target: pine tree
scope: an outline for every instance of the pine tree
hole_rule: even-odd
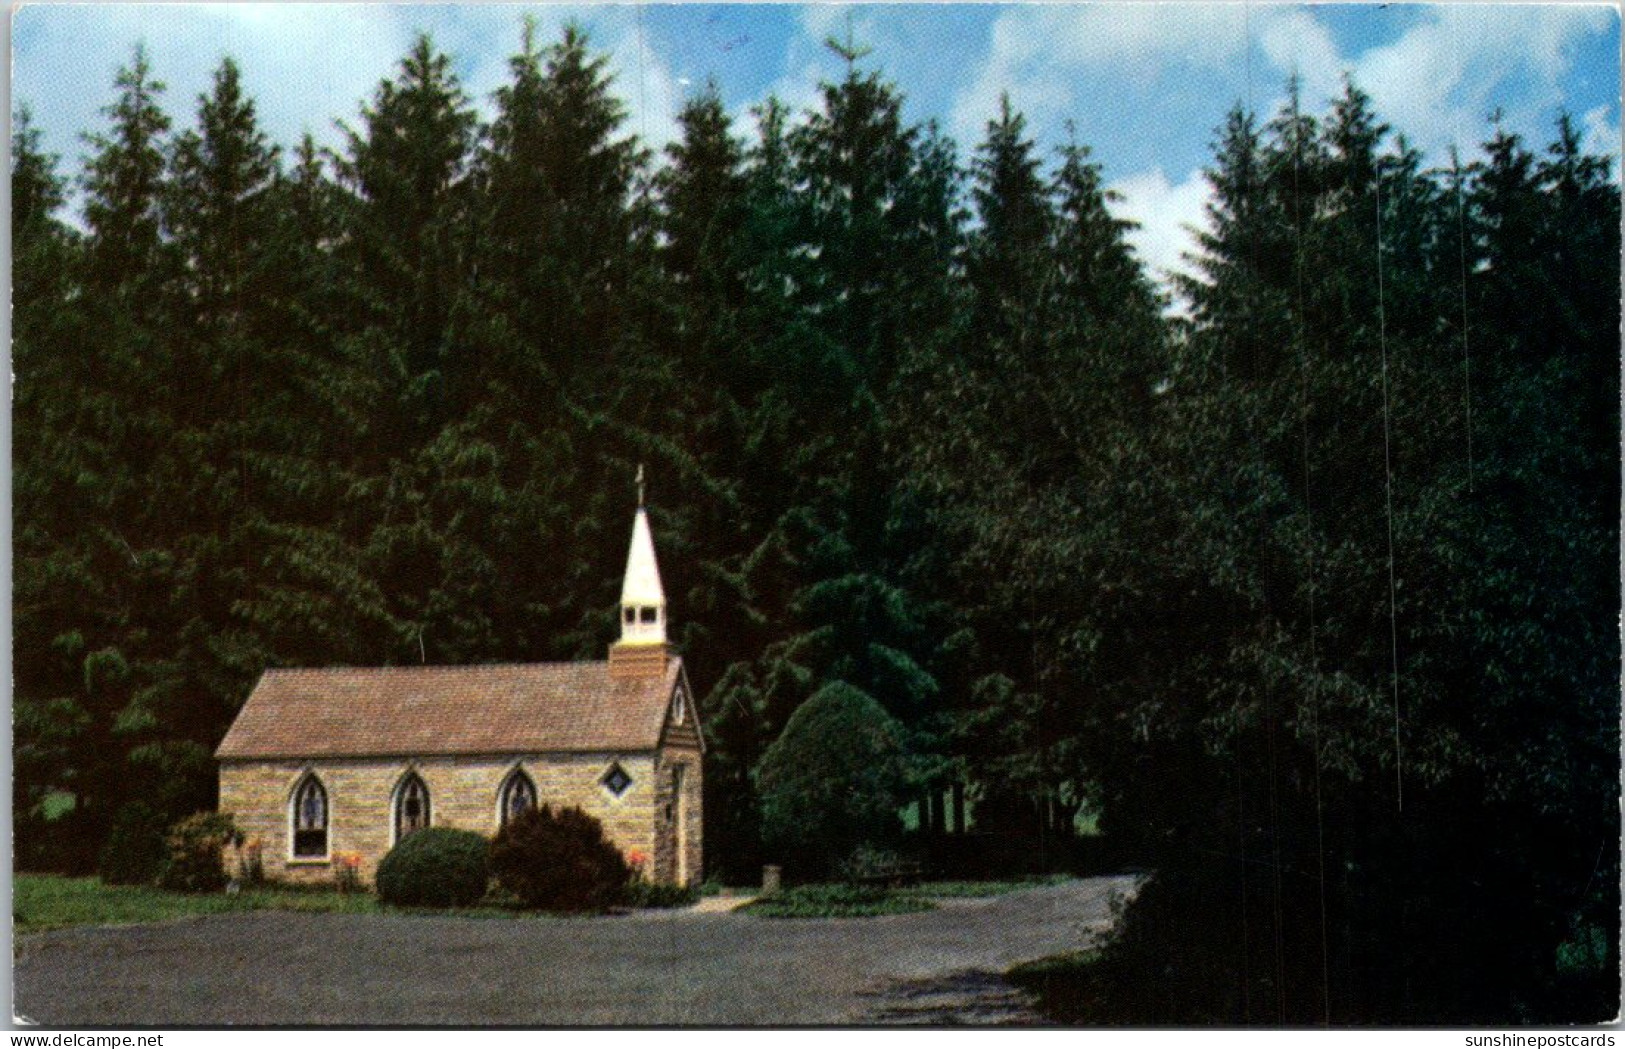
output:
[[[478,408],[470,414],[468,435],[490,447],[499,464],[491,475],[493,512],[514,545],[504,547],[486,536],[478,539],[522,606],[503,618],[526,625],[501,641],[518,652],[544,650],[560,658],[596,658],[612,635],[614,598],[635,465],[653,450],[650,438],[672,392],[671,381],[644,343],[651,263],[642,198],[645,154],[635,140],[620,135],[625,118],[603,55],[594,54],[584,30],[571,23],[554,44],[538,50],[530,24],[525,29],[520,52],[510,60],[511,79],[497,94],[498,113],[479,161],[478,277],[464,332],[481,364]],[[529,555],[538,546],[551,551],[545,560]],[[658,494],[662,472],[651,465]]]
[[[194,315],[205,329],[230,324],[260,289],[270,218],[268,204],[269,189],[279,173],[277,152],[257,125],[254,103],[243,97],[238,66],[227,58],[215,73],[212,93],[199,100],[198,129],[181,133],[175,140],[169,191],[175,206],[166,209],[166,223],[182,255],[190,282],[187,295]]]
[[[613,94],[605,56],[591,54],[586,33],[572,22],[557,43],[538,53],[528,26],[521,53],[512,59],[513,81],[498,92],[499,113],[482,167],[489,194],[488,241],[493,263],[492,282],[506,288],[511,301],[525,301],[524,310],[513,310],[512,323],[539,351],[529,365],[540,381],[580,401],[602,388],[620,361],[630,328],[626,300],[633,278],[633,196],[646,156],[631,138],[617,138],[626,116]]]
[[[174,428],[162,396],[174,359],[164,337],[168,293],[176,273],[161,227],[165,135],[170,124],[156,103],[163,86],[152,78],[144,49],[137,47],[131,65],[118,73],[107,133],[86,136],[94,150],[84,174],[86,235],[82,249],[60,259],[72,264],[57,277],[64,315],[44,326],[28,320],[38,305],[19,298],[17,422],[23,427],[15,452],[18,572],[16,594],[19,712],[26,711],[24,750],[43,740],[60,759],[49,784],[74,796],[74,839],[94,845],[129,783],[151,784],[160,806],[187,796],[189,784],[154,783],[142,773],[145,715],[134,701],[156,647],[151,628],[172,601],[172,511],[153,492],[176,490],[169,482],[178,476]],[[54,196],[47,183],[26,196],[43,206]],[[39,171],[25,144],[23,172]],[[17,288],[26,295],[32,282],[26,277]]]
[[[164,269],[161,211],[166,169],[165,138],[171,123],[157,103],[166,85],[152,78],[145,47],[137,45],[130,66],[120,69],[114,82],[120,93],[117,101],[103,111],[113,123],[109,133],[86,136],[94,151],[83,180],[86,193],[85,219],[91,234],[87,282],[96,292],[117,294],[130,301],[134,310],[149,309],[167,274]]]
[[[1149,631],[1151,618],[1107,596],[1121,579],[1143,588],[1145,554],[1125,549],[1119,536],[1131,534],[1142,547],[1149,537],[1151,487],[1139,481],[1159,458],[1152,439],[1160,425],[1152,391],[1167,369],[1160,304],[1123,239],[1129,227],[1108,212],[1108,194],[1082,146],[1064,147],[1054,177],[1042,182],[1007,106],[982,147],[978,199],[984,222],[972,254],[1012,260],[971,281],[978,314],[990,319],[964,333],[973,350],[941,361],[925,359],[915,380],[926,395],[920,411],[906,414],[916,486],[928,496],[943,552],[956,551],[935,573],[954,582],[944,601],[964,609],[958,705],[960,746],[987,788],[978,816],[1028,833],[1045,853],[1071,835],[1072,816],[1098,788],[1103,752],[1088,745],[1097,719],[1110,721],[1117,709],[1105,690],[1145,684],[1131,653],[1103,652],[1100,637],[1111,629]],[[1019,294],[1010,291],[1017,264],[1027,267]],[[1025,228],[997,217],[1027,214]]]
[[[81,555],[61,533],[80,503],[74,497],[74,480],[87,448],[76,438],[73,400],[78,378],[77,347],[82,344],[82,330],[75,303],[78,241],[58,215],[65,201],[65,181],[57,172],[57,157],[41,152],[41,135],[26,106],[19,106],[13,125],[12,148],[13,369],[16,375],[13,400],[14,612],[14,734],[13,817],[15,853],[19,866],[39,863],[51,843],[44,805],[54,792],[71,792],[88,715],[75,687],[74,597],[87,597],[93,588]],[[83,834],[91,829],[70,824],[68,829]]]
[[[794,620],[789,606],[800,577],[798,559],[787,534],[796,518],[806,435],[798,429],[794,391],[800,388],[811,337],[794,296],[812,262],[798,250],[799,213],[786,138],[787,111],[771,97],[757,112],[758,138],[748,149],[730,146],[715,103],[703,93],[684,116],[685,135],[662,179],[663,213],[674,242],[687,236],[700,280],[681,280],[682,250],[670,258],[672,327],[683,334],[679,356],[712,380],[683,382],[683,394],[711,407],[698,411],[690,431],[703,467],[699,525],[693,529],[700,563],[694,584],[682,587],[705,626],[685,629],[684,640],[696,670],[715,682],[703,693],[709,758],[706,786],[708,833],[715,833],[722,870],[730,876],[753,877],[763,861],[752,771],[789,713],[810,692],[804,638],[785,636]],[[719,188],[719,197],[701,195],[705,185]],[[703,228],[703,253],[693,238]]]
[[[381,82],[371,103],[362,109],[362,131],[346,128],[347,152],[335,162],[340,182],[351,194],[346,239],[361,327],[349,352],[365,367],[381,376],[383,403],[400,404],[396,417],[377,428],[371,438],[373,461],[382,463],[392,450],[416,447],[450,416],[458,369],[465,365],[448,341],[452,310],[462,271],[458,227],[468,206],[467,176],[477,121],[450,67],[450,59],[422,34],[402,62],[397,78]]]
[[[912,353],[927,354],[943,344],[958,310],[949,275],[959,252],[958,172],[949,147],[930,129],[907,126],[901,118],[902,97],[876,73],[860,73],[851,54],[847,75],[838,83],[823,85],[823,106],[787,136],[804,210],[799,214],[799,250],[818,262],[794,297],[810,329],[808,369],[812,387],[801,392],[798,423],[808,439],[801,469],[818,480],[798,494],[800,525],[792,542],[803,545],[803,584],[794,607],[816,647],[820,676],[845,681],[868,693],[912,729],[930,710],[939,688],[928,670],[933,644],[907,591],[908,560],[920,538],[909,502],[886,467],[887,419],[903,361]]]
[[[677,541],[690,540],[672,569],[674,590],[686,594],[693,621],[680,626],[682,644],[696,662],[722,667],[755,654],[764,639],[748,608],[752,600],[747,560],[772,522],[749,484],[763,450],[753,438],[760,432],[755,417],[763,410],[759,396],[767,382],[757,359],[757,340],[767,334],[755,325],[748,288],[747,185],[744,155],[714,84],[686,103],[678,118],[684,135],[667,149],[671,161],[657,178],[662,288],[659,330],[648,334],[650,345],[673,369],[672,396],[679,408],[662,437],[687,453],[662,464],[693,523]]]

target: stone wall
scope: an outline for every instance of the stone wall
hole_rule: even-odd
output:
[[[703,878],[703,788],[701,755],[697,747],[667,747],[661,751],[656,768],[657,785],[656,832],[651,877],[656,881],[697,885]],[[678,769],[682,769],[680,797],[674,792]],[[679,866],[679,846],[683,855]]]
[[[417,759],[320,759],[312,761],[226,761],[221,764],[219,811],[231,814],[248,838],[260,840],[265,871],[270,878],[324,883],[333,879],[333,857],[343,853],[358,853],[362,880],[371,883],[376,866],[392,845],[392,800],[395,788],[408,771],[416,771],[429,790],[432,825],[477,831],[489,837],[499,829],[498,794],[503,781],[514,767],[521,766],[537,786],[538,803],[580,807],[603,823],[607,835],[625,853],[637,849],[655,858],[671,772],[657,772],[655,755],[602,753],[499,757],[445,757]],[[329,810],[328,857],[317,861],[292,858],[290,806],[293,790],[307,771],[319,777],[327,793]],[[683,777],[692,871],[699,875],[699,761],[697,752],[685,758],[694,768]],[[618,799],[600,784],[601,777],[617,760],[633,781]]]

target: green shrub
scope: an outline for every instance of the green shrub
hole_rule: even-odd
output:
[[[98,875],[103,883],[111,885],[154,884],[163,868],[166,856],[165,826],[163,816],[150,806],[140,802],[131,802],[121,806],[114,816],[109,833],[98,860]]]
[[[862,884],[894,874],[908,864],[897,850],[879,848],[866,843],[858,845],[839,865],[838,871],[841,878],[849,883]]]
[[[229,814],[199,812],[172,825],[166,839],[167,856],[159,878],[159,886],[174,891],[197,893],[220,891],[228,881],[225,866],[225,850],[242,844],[243,836]]]
[[[655,883],[639,878],[635,878],[627,883],[624,895],[624,902],[635,908],[672,908],[688,906],[696,902],[700,895],[700,890],[691,886],[682,886],[666,883]]]
[[[491,863],[499,883],[531,907],[564,911],[597,910],[624,900],[632,871],[618,849],[605,837],[601,823],[578,808],[555,809],[545,805],[513,817],[496,836],[491,846]]]
[[[257,887],[266,883],[263,861],[263,844],[257,837],[248,841],[238,849],[236,859],[238,880],[246,887]]]
[[[868,694],[840,681],[824,686],[793,712],[779,738],[766,750],[756,770],[763,840],[771,855],[795,878],[836,875],[842,862],[863,845],[883,845],[895,841],[902,831],[897,813],[903,802],[903,727]]]
[[[771,918],[829,918],[864,917],[934,910],[934,904],[927,899],[906,893],[892,892],[880,887],[836,883],[795,886],[784,890],[772,897],[757,900],[744,908],[752,915]]]
[[[393,905],[443,907],[468,906],[480,901],[487,889],[490,875],[490,847],[485,838],[475,832],[445,828],[428,828],[416,832],[399,842],[380,862],[374,879],[379,898]]]

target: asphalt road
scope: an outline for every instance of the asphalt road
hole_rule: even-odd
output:
[[[1132,890],[1131,877],[1103,877],[1041,887],[993,898],[943,901],[930,913],[841,920],[770,920],[732,913],[648,912],[621,917],[508,919],[255,912],[136,926],[81,928],[21,937],[15,946],[15,1013],[48,1026],[402,1025],[515,1026],[638,1025],[805,1025],[895,1023],[1037,1023],[1028,1003],[998,975],[1015,963],[1079,947],[1110,923],[1110,897]]]

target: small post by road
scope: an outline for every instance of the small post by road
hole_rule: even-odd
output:
[[[781,866],[770,864],[764,866],[762,880],[761,896],[765,898],[778,894],[781,886]]]

